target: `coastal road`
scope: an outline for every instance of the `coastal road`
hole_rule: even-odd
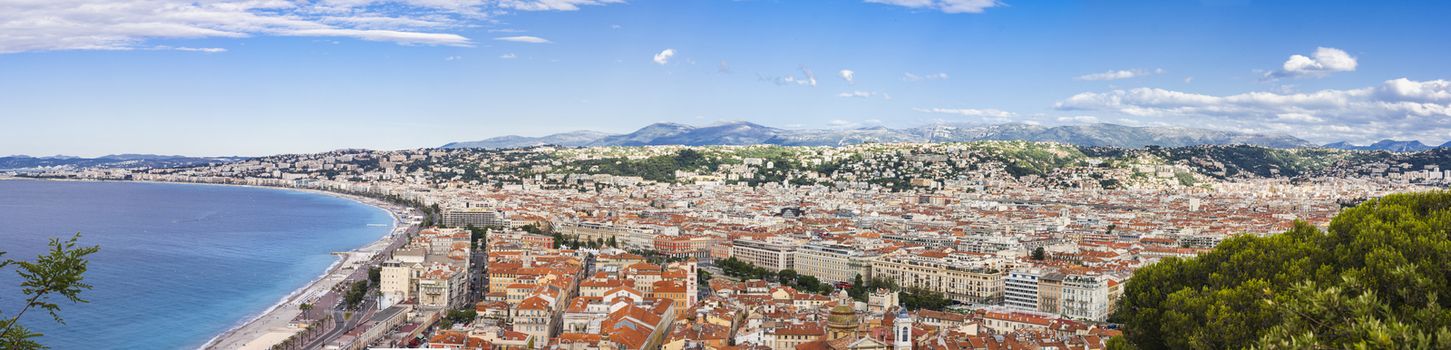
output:
[[[358,310],[354,311],[350,319],[344,319],[345,310],[339,309],[332,309],[335,327],[320,337],[306,345],[303,349],[321,349],[333,340],[347,333],[372,317],[376,310],[376,303],[371,300],[365,300]]]
[[[343,320],[344,313],[341,309],[341,296],[353,282],[368,279],[368,272],[370,268],[378,266],[398,249],[408,242],[408,239],[422,229],[417,225],[410,225],[407,230],[399,234],[383,249],[378,252],[367,262],[348,275],[346,279],[338,284],[341,289],[329,292],[319,298],[318,305],[328,307],[314,309],[315,312],[332,312],[336,327],[308,344],[304,349],[320,349],[333,340],[351,330],[372,316],[376,311],[376,297],[366,297],[351,319]],[[322,313],[315,316],[320,317]]]

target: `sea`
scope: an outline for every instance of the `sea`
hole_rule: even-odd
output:
[[[324,273],[338,258],[330,253],[355,249],[385,236],[394,226],[388,211],[347,199],[310,192],[235,186],[125,182],[0,180],[0,251],[6,252],[2,259],[30,260],[45,251],[50,238],[68,238],[80,232],[80,245],[100,245],[100,251],[92,256],[84,281],[95,287],[80,294],[88,303],[59,302],[64,326],[39,309],[30,311],[22,319],[23,326],[44,334],[37,341],[54,349],[192,349],[258,315]],[[0,314],[10,318],[24,301],[13,265],[0,270]]]

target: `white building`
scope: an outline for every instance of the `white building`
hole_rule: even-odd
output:
[[[801,245],[793,240],[776,237],[773,237],[765,241],[746,239],[735,241],[732,248],[732,256],[739,260],[773,271],[778,271],[786,269],[795,269],[795,252]]]
[[[794,268],[799,274],[813,276],[826,283],[847,282],[852,282],[857,275],[861,275],[864,279],[869,277],[870,262],[863,252],[848,246],[838,244],[821,242],[812,242],[795,249]]]
[[[1012,308],[1031,311],[1035,311],[1039,309],[1038,305],[1039,291],[1039,280],[1044,273],[1038,269],[1017,269],[1010,272],[1004,282],[1004,305]]]
[[[1109,306],[1108,279],[1100,275],[1068,275],[1063,279],[1062,294],[1062,314],[1066,317],[1077,319],[1084,319],[1096,321],[1103,321],[1107,319]]]

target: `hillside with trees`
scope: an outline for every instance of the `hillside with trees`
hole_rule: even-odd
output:
[[[1282,234],[1264,237],[1246,235],[1226,240],[1211,252],[1191,259],[1168,258],[1139,270],[1127,284],[1114,321],[1124,323],[1125,337],[1112,343],[1114,349],[1243,349],[1401,348],[1405,349],[1446,348],[1451,345],[1451,266],[1451,208],[1451,191],[1391,195],[1367,201],[1341,212],[1324,231],[1303,223]]]

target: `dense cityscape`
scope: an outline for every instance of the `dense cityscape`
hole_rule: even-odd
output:
[[[10,174],[25,177],[232,184],[317,190],[384,201],[409,226],[345,265],[352,278],[339,278],[327,293],[289,304],[291,321],[241,339],[236,347],[262,349],[427,347],[453,349],[888,349],[1103,348],[1123,331],[1109,320],[1135,270],[1167,257],[1195,257],[1234,235],[1268,235],[1291,229],[1297,221],[1324,227],[1343,207],[1391,193],[1444,186],[1448,178],[1437,150],[1408,154],[1310,149],[1279,150],[1248,146],[1206,146],[1125,150],[1014,141],[984,141],[968,143],[872,144],[838,147],[684,146],[488,149],[351,150],[257,158],[198,166],[147,168],[54,167]],[[1312,153],[1322,164],[1251,164],[1221,155],[1247,152]]]

